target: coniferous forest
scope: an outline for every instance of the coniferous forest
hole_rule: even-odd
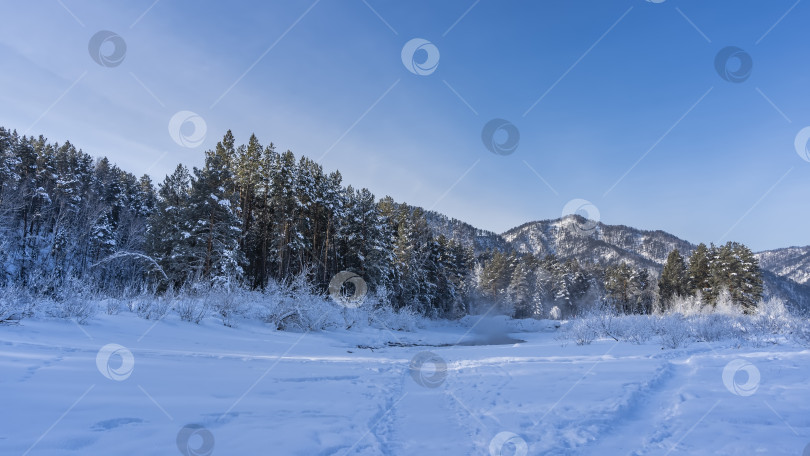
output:
[[[203,167],[190,169],[181,164],[160,182],[123,171],[105,158],[95,159],[68,142],[61,145],[0,128],[0,286],[23,288],[34,294],[59,298],[69,284],[83,284],[100,293],[114,295],[139,290],[159,295],[197,284],[261,290],[270,285],[304,280],[317,293],[325,293],[332,277],[344,270],[359,275],[379,303],[433,317],[459,317],[472,312],[495,311],[520,318],[558,318],[576,315],[598,305],[623,313],[650,313],[663,310],[677,297],[697,296],[709,303],[728,298],[750,312],[763,296],[762,274],[750,248],[733,241],[721,246],[700,244],[688,258],[672,250],[660,275],[656,271],[625,264],[597,264],[496,248],[476,252],[471,246],[437,233],[423,210],[344,183],[338,170],[327,174],[317,162],[261,143],[255,135],[240,146],[229,130],[213,150],[206,151]]]

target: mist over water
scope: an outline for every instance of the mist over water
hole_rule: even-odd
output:
[[[476,324],[470,332],[458,345],[465,345],[469,346],[478,345],[503,345],[521,343],[526,341],[511,337],[510,330],[505,319],[494,317],[484,317]]]

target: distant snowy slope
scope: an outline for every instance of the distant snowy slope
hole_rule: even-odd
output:
[[[425,211],[425,217],[435,235],[444,235],[446,238],[455,240],[466,247],[473,247],[476,254],[488,250],[495,250],[508,251],[512,248],[507,241],[501,236],[493,232],[476,228],[469,224],[460,220],[448,217],[440,213],[433,211]]]
[[[571,215],[560,219],[531,222],[512,229],[502,235],[517,251],[541,256],[553,254],[561,258],[570,258],[602,264],[625,262],[634,266],[660,269],[670,251],[676,248],[687,256],[694,248],[692,244],[662,231],[645,231],[621,225],[609,225],[588,221],[577,215]]]
[[[807,284],[810,280],[810,246],[803,247],[792,247],[760,252],[756,254],[762,268],[780,276],[789,278],[798,283],[803,284]]]
[[[789,302],[794,304],[796,307],[810,311],[810,284],[801,284],[794,281],[789,278],[777,275],[771,271],[763,268],[762,273],[764,288],[764,294],[766,297],[773,296],[781,297]]]

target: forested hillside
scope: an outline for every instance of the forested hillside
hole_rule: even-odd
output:
[[[87,282],[101,291],[116,293],[130,288],[149,287],[158,292],[200,282],[221,286],[265,287],[269,281],[288,282],[303,274],[314,287],[323,291],[336,273],[346,269],[362,276],[372,293],[379,293],[397,309],[406,305],[422,313],[456,315],[465,312],[463,300],[472,260],[470,251],[456,242],[430,232],[423,210],[396,203],[390,198],[377,199],[367,190],[344,186],[339,172],[324,173],[320,165],[305,157],[296,158],[291,151],[278,152],[272,143],[264,146],[253,135],[245,145],[238,145],[229,130],[213,151],[207,151],[203,168],[190,170],[181,164],[155,188],[148,176],[138,178],[114,166],[106,158],[96,160],[67,143],[60,145],[0,128],[0,227],[0,252],[4,258],[0,281],[4,286],[19,285],[44,293],[59,293],[60,286],[69,281]]]
[[[597,263],[610,263],[619,260],[637,267],[661,267],[672,250],[677,249],[685,254],[690,254],[694,246],[689,243],[663,231],[646,231],[620,225],[607,225],[599,222],[589,221],[578,215],[570,215],[559,219],[531,222],[509,230],[502,236],[519,251],[539,255],[553,254],[561,258],[572,258]]]
[[[581,263],[590,263],[606,266],[626,264],[636,269],[646,269],[654,276],[660,275],[670,253],[675,250],[687,258],[698,246],[663,231],[648,231],[622,225],[609,225],[596,221],[588,221],[578,215],[570,215],[559,219],[531,222],[512,229],[502,235],[516,251],[541,257],[553,253],[557,258],[566,260],[575,259]],[[763,295],[781,298],[799,308],[810,308],[810,288],[796,279],[810,274],[806,260],[807,248],[790,248],[757,253],[753,256],[760,267],[763,284]]]
[[[565,317],[606,305],[626,313],[648,313],[666,308],[671,298],[698,295],[711,304],[723,293],[750,310],[764,294],[802,295],[802,286],[768,274],[764,288],[759,263],[748,248],[735,242],[720,246],[695,246],[672,235],[598,223],[576,216],[526,224],[501,235],[475,228],[463,222],[343,184],[339,171],[325,172],[317,162],[260,142],[254,135],[240,146],[229,130],[213,150],[206,151],[202,168],[187,169],[183,164],[155,185],[149,176],[136,177],[103,158],[95,159],[68,143],[58,144],[0,128],[0,253],[4,259],[0,273],[0,287],[18,287],[57,299],[78,285],[112,295],[137,291],[159,294],[198,285],[263,290],[270,284],[308,283],[312,290],[323,294],[338,272],[348,271],[359,276],[378,303],[431,316],[452,317],[495,310],[518,317]]]

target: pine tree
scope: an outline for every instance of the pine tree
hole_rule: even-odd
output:
[[[157,197],[154,186],[150,177],[145,174],[139,179],[138,184],[140,188],[139,197],[139,205],[136,207],[134,212],[139,216],[148,217],[154,212],[157,201]]]
[[[187,168],[180,163],[173,173],[167,176],[159,186],[156,208],[149,221],[149,226],[146,238],[146,253],[156,259],[171,281],[173,286],[179,286],[191,275],[188,266],[192,259],[190,250],[192,231],[191,221],[188,216],[191,188],[191,177]]]
[[[633,269],[623,262],[620,264],[606,268],[605,275],[605,284],[606,296],[608,303],[615,307],[620,313],[632,313],[633,309],[632,303],[633,291]]]
[[[295,234],[295,223],[297,216],[298,205],[295,193],[296,168],[294,155],[290,151],[286,152],[277,156],[272,170],[272,190],[270,202],[273,216],[272,225],[272,237],[273,243],[271,250],[276,271],[275,276],[279,281],[293,276],[292,262],[294,253],[291,248]]]
[[[446,240],[443,236],[439,236],[439,242],[442,247],[441,268],[452,291],[452,301],[445,306],[446,311],[450,317],[460,316],[467,313],[467,303],[469,295],[469,273],[473,255],[472,251],[467,249],[460,243],[453,240]]]
[[[652,312],[653,304],[655,300],[654,281],[647,269],[635,269],[623,262],[621,264],[607,267],[605,271],[604,284],[607,302],[616,308],[620,313],[629,314],[648,314]]]
[[[652,313],[653,304],[655,300],[654,280],[647,269],[642,268],[634,271],[632,278],[632,289],[631,293],[633,306],[631,312],[641,314],[648,314]]]
[[[704,295],[711,291],[712,284],[711,283],[710,256],[711,252],[705,244],[700,243],[690,256],[687,273],[688,275],[687,282],[688,294],[695,295],[699,292]]]
[[[485,295],[493,299],[498,299],[506,291],[511,279],[513,273],[515,257],[508,255],[496,250],[492,252],[490,261],[484,265],[481,277],[481,288]]]
[[[674,249],[669,255],[662,271],[659,283],[659,293],[661,300],[665,303],[674,297],[683,296],[687,295],[688,281],[688,276],[686,264],[678,249]]]
[[[715,302],[720,293],[724,290],[731,292],[735,286],[734,281],[734,277],[737,273],[737,266],[731,244],[730,243],[719,247],[711,246],[709,258],[710,276],[709,282],[710,286],[704,294],[707,301],[711,303]]]
[[[589,304],[584,302],[590,291],[591,284],[589,278],[576,259],[572,258],[562,262],[555,259],[552,263],[552,271],[553,281],[552,288],[554,295],[554,304],[559,307],[562,313],[566,315],[575,315],[579,313],[581,306]]]
[[[226,282],[232,279],[240,280],[242,276],[243,254],[239,249],[239,239],[241,235],[240,223],[235,211],[235,202],[230,198],[234,195],[227,190],[233,178],[221,154],[208,151],[206,155],[205,166],[201,169],[194,168],[194,179],[191,186],[190,200],[187,215],[191,230],[191,236],[185,241],[191,260],[191,266],[201,279],[210,279],[216,283]]]
[[[752,252],[744,245],[734,242],[729,242],[724,245],[715,249],[711,264],[711,275],[712,293],[708,297],[709,302],[714,302],[721,291],[725,290],[729,292],[733,302],[742,306],[746,312],[752,312],[761,298],[763,289],[761,275],[757,261]]]
[[[248,245],[247,237],[251,232],[255,217],[254,212],[258,205],[257,199],[262,183],[262,147],[255,135],[251,135],[247,147],[241,146],[236,150],[236,162],[234,166],[234,174],[236,198],[238,202],[238,209],[237,214],[240,218],[240,227],[242,234],[239,241],[240,249],[244,252],[255,251],[256,245]]]
[[[346,199],[347,203],[340,234],[346,251],[343,263],[345,268],[356,272],[364,277],[371,289],[375,291],[377,284],[384,284],[386,278],[387,264],[391,258],[391,247],[387,238],[374,196],[368,189],[355,190],[349,187],[346,192]]]
[[[526,318],[534,316],[534,303],[533,299],[534,291],[532,285],[534,283],[533,276],[533,256],[527,255],[520,259],[513,270],[507,290],[510,300],[514,305],[514,318]]]
[[[752,313],[761,299],[763,294],[763,286],[762,275],[758,261],[751,250],[746,246],[742,244],[736,244],[735,253],[740,265],[738,279],[739,277],[738,285],[734,299],[742,305],[746,312]]]
[[[274,217],[272,201],[273,191],[273,167],[279,157],[272,143],[262,151],[257,170],[258,178],[258,184],[252,210],[255,215],[254,220],[245,235],[244,248],[248,264],[247,274],[252,280],[252,287],[264,287],[268,282],[272,268],[271,252],[273,244],[273,223]]]

